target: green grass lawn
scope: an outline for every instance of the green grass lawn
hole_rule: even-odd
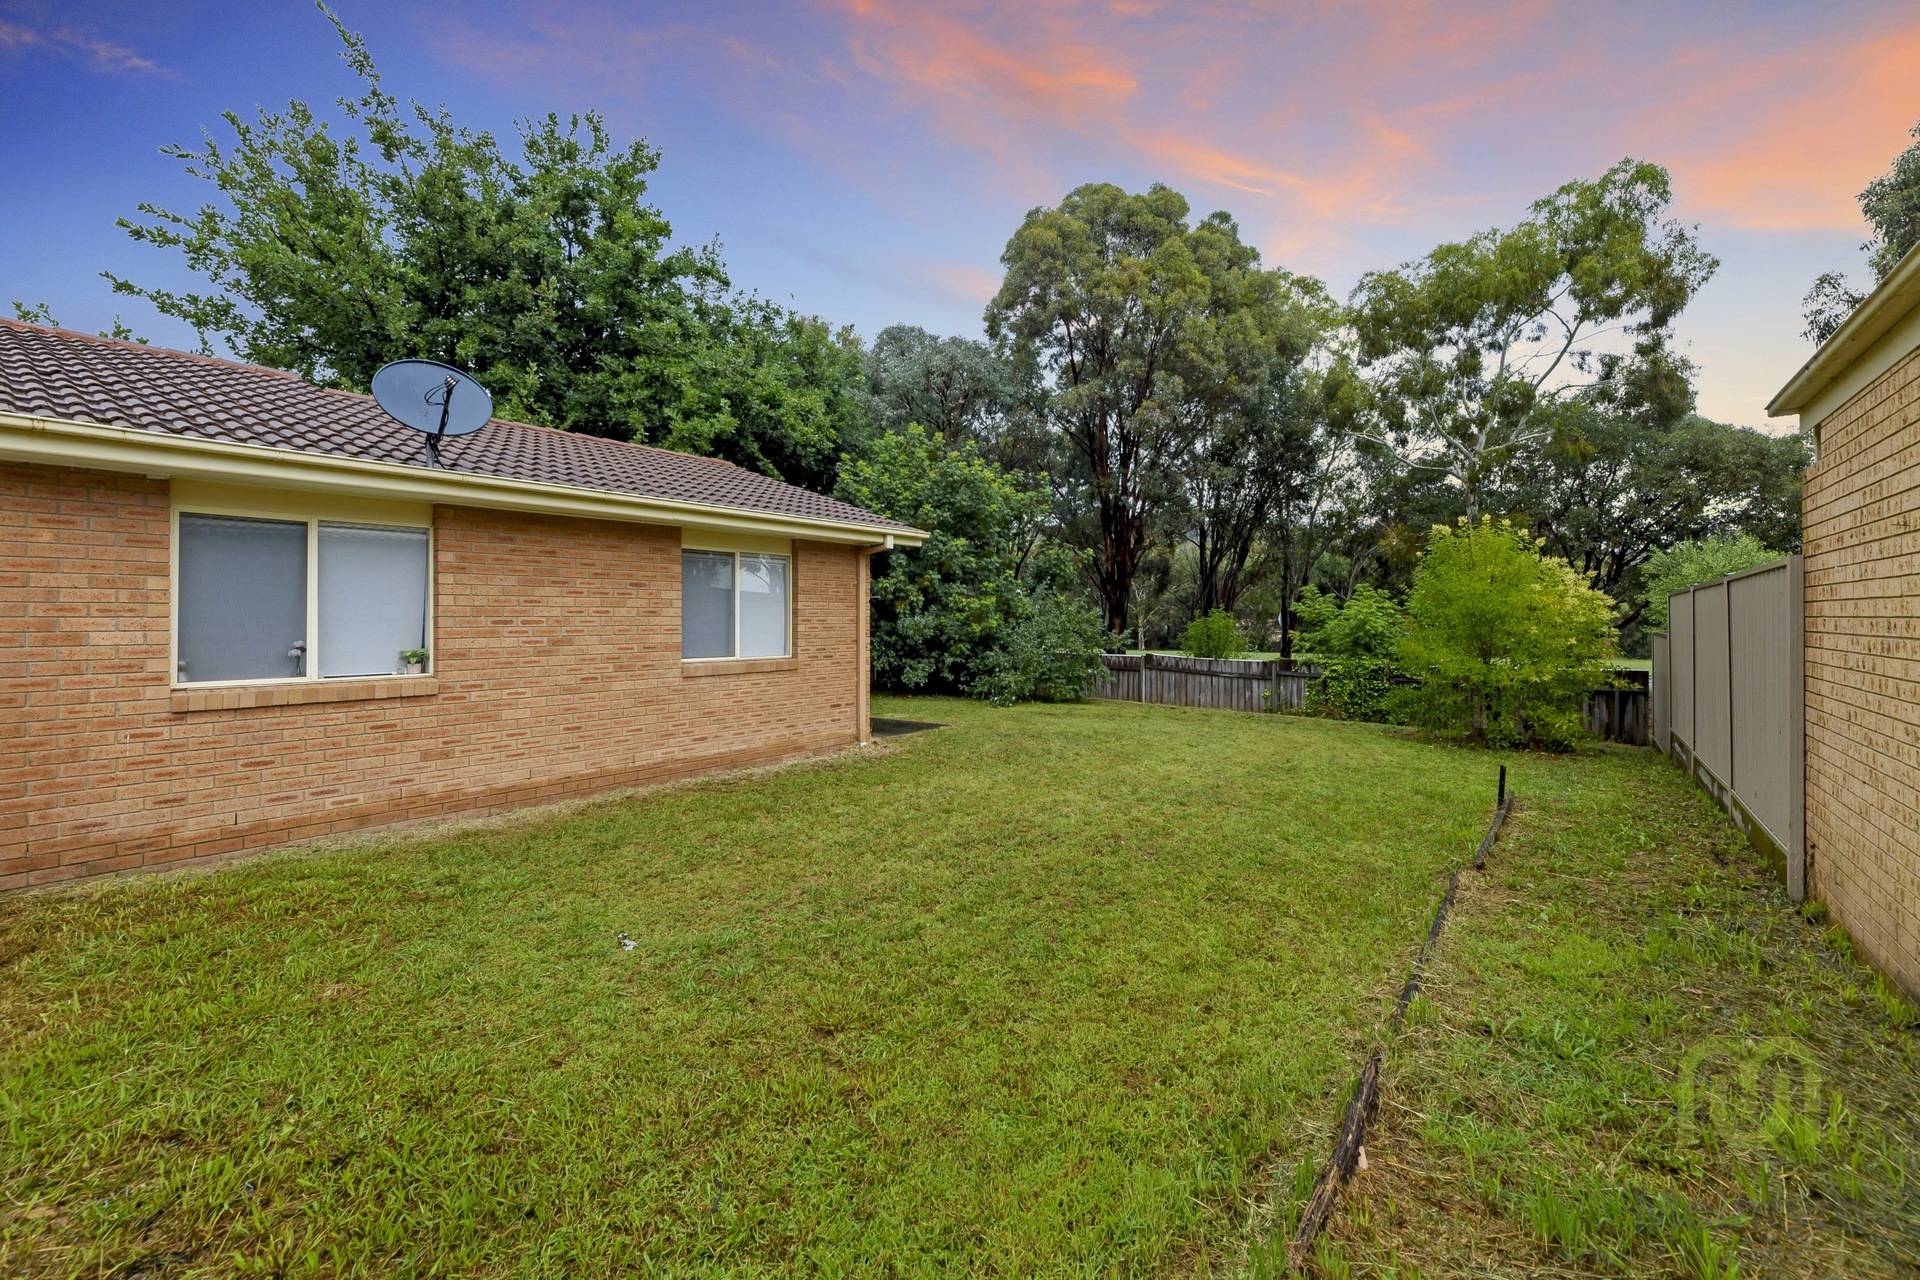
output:
[[[1691,1034],[1738,1024],[1696,1013],[1732,990],[1754,1025],[1865,1040],[1883,1071],[1912,1064],[1859,971],[1781,909],[1706,803],[1651,753],[1600,749],[1566,761],[1468,753],[1371,726],[1111,703],[999,710],[954,700],[882,700],[875,713],[952,725],[823,762],[653,792],[499,824],[440,829],[187,874],[0,901],[0,1274],[179,1276],[245,1274],[1216,1274],[1271,1271],[1360,1060],[1374,1043],[1450,869],[1466,861],[1490,813],[1495,766],[1507,761],[1526,803],[1446,938],[1435,988],[1389,1064],[1390,1125],[1337,1228],[1327,1267],[1368,1274],[1473,1255],[1476,1225],[1496,1233],[1500,1258],[1566,1275],[1604,1262],[1526,1241],[1536,1192],[1621,1185],[1682,1197],[1710,1240],[1740,1248],[1768,1218],[1733,1201],[1734,1173],[1772,1165],[1665,1151],[1661,1088]],[[1849,1095],[1846,1129],[1875,1222],[1900,1211],[1886,1110]],[[1808,1217],[1792,1194],[1779,1219],[1819,1257],[1853,1219]],[[1448,1125],[1464,1109],[1495,1145],[1463,1157]],[[1476,1200],[1451,1182],[1462,1160],[1500,1187]],[[1802,1164],[1777,1185],[1814,1185]],[[1792,1002],[1764,1003],[1770,976]]]
[[[657,792],[518,823],[254,861],[220,870],[5,901],[0,944],[0,1273],[461,1272],[524,1274],[810,1270],[875,1274],[957,1268],[1016,1275],[1228,1265],[1273,1174],[1317,1157],[1351,1071],[1416,948],[1444,869],[1466,857],[1490,813],[1494,761],[1363,728],[1260,716],[1102,704],[1004,711],[959,701],[879,702],[875,712],[953,725],[824,763]]]
[[[1649,753],[1618,751],[1571,760],[1527,762],[1520,807],[1483,874],[1467,876],[1423,991],[1389,1057],[1371,1169],[1358,1177],[1324,1254],[1326,1276],[1451,1276],[1895,1277],[1920,1275],[1920,1039],[1914,1009],[1858,963],[1818,908],[1796,911],[1767,867],[1706,798]]]

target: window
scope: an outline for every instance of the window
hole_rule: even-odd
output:
[[[789,556],[769,554],[683,550],[683,657],[688,659],[784,657],[790,655],[791,568]]]
[[[176,595],[176,681],[180,684],[393,675],[406,670],[405,652],[428,647],[429,531],[425,528],[183,512],[178,516]]]

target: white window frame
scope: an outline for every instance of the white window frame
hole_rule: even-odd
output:
[[[323,515],[289,507],[245,506],[196,501],[173,504],[170,521],[169,600],[169,675],[171,688],[182,690],[326,683],[373,679],[421,679],[433,675],[436,651],[434,614],[436,555],[432,519],[395,518],[387,514],[358,516],[345,511]],[[305,654],[300,675],[232,680],[201,681],[181,680],[179,664],[180,553],[182,516],[221,516],[306,525],[306,617]],[[322,524],[349,525],[425,531],[427,538],[427,573],[425,614],[428,660],[420,675],[404,674],[377,676],[319,676],[319,531]]]
[[[794,579],[794,558],[791,552],[744,550],[687,543],[682,548],[681,571],[682,611],[685,607],[685,554],[726,555],[732,557],[732,654],[689,658],[684,651],[684,633],[681,661],[687,663],[715,663],[777,661],[791,659],[794,655],[794,621],[796,586]],[[740,656],[741,588],[740,560],[742,556],[783,560],[787,567],[787,589],[784,652],[777,655],[764,655],[750,658]]]

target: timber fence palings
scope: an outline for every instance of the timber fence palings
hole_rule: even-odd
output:
[[[1335,1146],[1320,1171],[1289,1248],[1289,1267],[1295,1272],[1304,1271],[1314,1245],[1336,1208],[1340,1191],[1362,1165],[1368,1127],[1376,1113],[1385,1052],[1399,1032],[1455,902],[1462,872],[1458,868],[1448,874],[1447,885],[1425,938],[1402,987],[1380,1045],[1368,1056],[1357,1078],[1335,1137]],[[1499,796],[1492,824],[1476,850],[1471,867],[1481,869],[1512,809],[1515,797],[1506,787],[1506,767],[1500,769]]]
[[[1096,677],[1088,693],[1095,698],[1189,707],[1246,711],[1296,711],[1305,709],[1310,688],[1322,675],[1316,667],[1297,667],[1283,660],[1210,659],[1154,654],[1102,654],[1103,672]],[[1632,685],[1591,692],[1583,708],[1587,728],[1601,738],[1633,745],[1648,745],[1648,689]]]

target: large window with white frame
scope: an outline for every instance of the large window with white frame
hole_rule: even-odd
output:
[[[683,598],[682,621],[683,659],[775,658],[791,656],[791,558],[786,555],[755,552],[687,549],[683,551]]]
[[[177,514],[175,536],[175,682],[185,684],[335,679],[423,672],[430,657],[430,531],[427,527],[181,509]]]

